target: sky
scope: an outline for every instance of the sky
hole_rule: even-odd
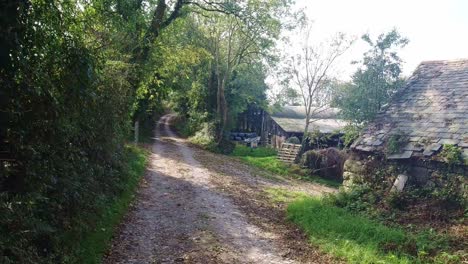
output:
[[[296,0],[299,8],[303,7],[308,18],[313,21],[313,36],[317,41],[321,41],[338,32],[342,32],[350,36],[360,37],[363,33],[368,33],[375,38],[380,34],[395,28],[405,37],[409,39],[409,44],[401,50],[400,56],[405,62],[403,66],[403,74],[406,76],[410,75],[421,61],[432,60],[446,60],[464,58],[468,58],[468,0]],[[336,67],[337,78],[347,80],[354,71],[356,66],[349,63],[353,60],[359,60],[368,46],[362,40],[358,39],[345,56],[338,61]],[[292,35],[291,42],[300,42],[301,35]]]

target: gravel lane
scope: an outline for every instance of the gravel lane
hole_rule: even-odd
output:
[[[311,190],[314,194],[333,190],[302,183],[284,182],[274,182],[257,176],[258,172],[231,158],[210,153],[191,147],[171,130],[169,123],[172,115],[166,115],[158,122],[149,166],[134,203],[114,238],[112,247],[102,263],[331,263],[332,259],[320,253],[315,249],[307,245],[305,238],[300,232],[289,225],[284,224],[283,210],[272,211],[267,208],[272,204],[266,202],[261,190],[273,186]],[[273,214],[255,213],[265,209]]]

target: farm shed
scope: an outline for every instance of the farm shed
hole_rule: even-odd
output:
[[[278,149],[286,139],[294,136],[302,139],[305,126],[305,110],[303,106],[286,106],[270,114],[261,108],[251,107],[239,116],[237,129],[244,132],[255,132],[262,137],[261,144],[269,145]],[[339,131],[346,125],[346,122],[337,118],[338,110],[333,108],[319,111],[313,116],[313,122],[309,127],[310,132],[317,130],[321,133],[327,134]]]
[[[344,185],[348,186],[374,178],[378,169],[389,168],[386,172],[391,179],[399,178],[404,180],[403,185],[397,188],[402,188],[406,182],[426,187],[434,187],[437,177],[443,175],[462,176],[462,181],[466,184],[467,174],[468,144],[468,60],[458,60],[454,61],[428,61],[420,64],[405,86],[399,91],[391,102],[363,132],[361,136],[351,145],[353,157],[345,162]],[[467,185],[461,185],[465,190]]]

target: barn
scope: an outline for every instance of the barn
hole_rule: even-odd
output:
[[[278,110],[273,111],[270,113],[259,107],[251,106],[248,110],[241,114],[238,119],[237,131],[257,133],[261,138],[260,144],[278,148],[290,137],[297,137],[302,140],[306,122],[306,116],[304,106],[285,106]],[[338,110],[334,108],[329,109],[317,111],[312,117],[313,121],[309,127],[309,131],[317,131],[324,134],[329,134],[341,131],[347,122],[338,118]]]

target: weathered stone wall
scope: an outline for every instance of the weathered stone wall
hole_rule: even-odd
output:
[[[343,186],[348,189],[351,185],[355,184],[359,184],[363,182],[363,178],[366,173],[367,169],[365,165],[364,161],[356,159],[356,157],[354,157],[346,160],[344,164],[343,181]]]
[[[446,188],[448,184],[453,184],[455,180],[459,186],[459,192],[468,200],[468,166],[463,165],[455,167],[443,163],[421,160],[410,159],[402,161],[387,161],[385,158],[376,156],[368,156],[357,152],[353,152],[344,164],[343,183],[344,188],[348,188],[355,184],[367,184],[373,187],[389,191],[392,187],[395,180],[399,174],[403,174],[409,177],[406,186],[410,185],[413,187],[431,189]]]

